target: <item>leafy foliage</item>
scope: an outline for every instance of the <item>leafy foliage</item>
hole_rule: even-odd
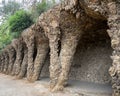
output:
[[[6,46],[6,45],[10,43],[13,37],[12,38],[12,34],[11,36],[9,30],[9,25],[7,21],[5,22],[1,25],[0,26],[0,50]]]
[[[19,10],[21,11],[18,11],[13,15],[9,18],[9,24],[10,28],[9,26],[11,32],[20,32],[29,27],[33,22],[31,18],[30,14],[29,14],[25,11],[23,10]]]
[[[42,0],[42,2],[38,2],[34,4],[33,4],[32,8],[27,10],[28,11],[20,10],[22,7],[23,9],[25,8],[21,6],[21,4],[14,2],[16,1],[11,1],[7,3],[3,2],[4,6],[1,8],[0,9],[0,15],[1,15],[5,18],[3,19],[1,20],[3,21],[0,21],[2,24],[0,26],[0,50],[4,48],[5,48],[6,45],[10,43],[13,38],[15,38],[19,37],[19,36],[23,30],[29,27],[33,22],[34,21],[36,21],[40,14],[45,11],[47,10],[55,4],[55,0],[50,1],[46,2],[46,0]]]

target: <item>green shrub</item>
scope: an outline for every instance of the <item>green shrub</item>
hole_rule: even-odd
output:
[[[33,22],[31,18],[30,13],[29,15],[26,11],[22,10],[19,10],[21,11],[18,11],[13,15],[9,18],[9,26],[10,32],[21,32],[25,29],[29,27],[29,26],[33,24]]]
[[[40,15],[42,13],[46,11],[52,7],[55,3],[51,1],[45,2],[47,1],[42,1],[44,2],[40,2],[36,3],[35,7],[34,5],[31,11],[32,17],[34,21],[35,22]]]
[[[2,49],[11,42],[12,38],[13,38],[9,31],[9,26],[8,21],[3,22],[0,26],[0,51]]]

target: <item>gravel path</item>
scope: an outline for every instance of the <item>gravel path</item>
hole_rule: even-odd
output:
[[[105,85],[94,84],[85,82],[73,81],[69,81],[73,84],[69,86],[71,87],[66,88],[64,92],[60,92],[54,93],[49,92],[48,87],[48,83],[49,79],[45,79],[44,77],[44,79],[40,81],[36,81],[35,83],[29,83],[25,80],[15,80],[14,77],[9,76],[1,74],[0,75],[0,96],[111,96],[111,89],[109,85],[103,86]]]

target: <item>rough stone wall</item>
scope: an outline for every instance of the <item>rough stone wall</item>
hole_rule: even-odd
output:
[[[110,71],[110,75],[112,76],[112,80],[113,86],[112,86],[114,90],[113,96],[119,96],[120,94],[120,77],[119,79],[120,75],[120,70],[119,72],[120,68],[120,64],[119,60],[120,60],[119,52],[120,48],[119,49],[120,45],[119,47],[120,41],[119,43],[120,39],[119,41],[120,37],[119,39],[120,29],[120,2],[116,0],[116,2],[111,2],[108,4],[109,12],[110,12],[108,20],[108,24],[110,28],[108,31],[109,34],[111,38],[111,43],[112,47],[114,50],[112,55],[114,55],[110,58],[112,58],[113,62],[112,66],[109,71]]]
[[[91,82],[98,83],[102,84],[111,83],[111,78],[108,72],[109,69],[112,63],[112,61],[110,57],[112,55],[112,51],[113,51],[111,47],[111,42],[109,37],[106,31],[104,30],[98,30],[94,32],[87,32],[84,34],[83,35],[79,42],[76,52],[74,56],[73,63],[71,69],[70,75],[70,79],[86,81]]]

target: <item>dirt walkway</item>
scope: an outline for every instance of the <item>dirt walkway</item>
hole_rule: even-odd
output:
[[[15,80],[14,77],[9,76],[1,74],[0,75],[0,96],[111,96],[111,88],[109,86],[105,86],[105,87],[102,85],[98,87],[95,84],[94,86],[91,82],[91,85],[83,82],[79,83],[76,81],[77,82],[70,81],[73,85],[69,86],[71,87],[66,88],[65,92],[52,93],[50,92],[49,91],[47,87],[48,87],[48,81],[50,80],[46,79],[43,80],[39,81],[38,81],[34,83],[29,83],[25,80]],[[87,86],[87,90],[86,88]]]

